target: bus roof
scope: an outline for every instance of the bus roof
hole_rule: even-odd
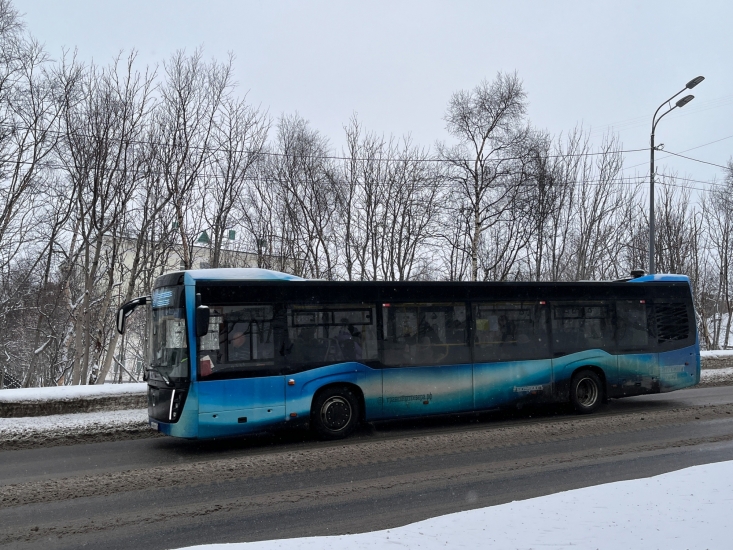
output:
[[[629,282],[637,283],[652,282],[685,282],[689,284],[689,279],[686,275],[672,274],[649,274],[629,280]]]
[[[188,285],[200,281],[310,281],[314,282],[318,280],[306,279],[294,275],[272,270],[257,268],[217,268],[213,269],[199,269],[167,274],[163,276],[168,284],[172,284],[171,277],[176,277],[184,276]],[[689,279],[686,275],[672,274],[652,274],[625,280],[626,282],[637,283],[666,282],[689,283]],[[581,281],[574,284],[593,283],[611,283],[611,281]],[[564,284],[573,284],[572,282],[564,282]],[[616,281],[617,284],[624,281]],[[542,283],[553,283],[548,281]]]
[[[214,269],[206,269],[192,270],[184,271],[185,275],[190,276],[194,281],[203,280],[220,280],[229,281],[262,280],[269,281],[280,280],[301,281],[306,279],[297,276],[281,272],[266,269],[256,268],[216,268]]]

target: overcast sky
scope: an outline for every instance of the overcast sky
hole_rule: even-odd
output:
[[[63,47],[78,48],[80,57],[106,63],[120,50],[138,49],[141,64],[160,64],[179,48],[191,51],[202,45],[207,56],[224,60],[229,50],[236,55],[236,78],[251,102],[264,106],[274,116],[297,111],[340,149],[344,125],[355,111],[366,128],[384,134],[411,135],[415,141],[426,146],[447,138],[442,117],[451,93],[470,88],[501,71],[517,71],[528,93],[530,118],[534,125],[558,135],[582,123],[598,143],[604,131],[614,127],[627,150],[648,147],[651,118],[657,107],[698,74],[707,79],[692,91],[697,99],[664,119],[657,129],[657,140],[669,151],[680,152],[718,140],[715,144],[692,150],[684,154],[724,166],[733,153],[733,32],[733,1],[705,1],[444,1],[366,1],[128,0],[108,3],[97,0],[13,0],[30,30],[57,59]],[[659,171],[667,169],[696,180],[708,181],[723,174],[719,168],[657,153]],[[648,172],[648,151],[626,155],[627,174]]]

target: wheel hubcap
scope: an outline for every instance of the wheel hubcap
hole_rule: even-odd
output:
[[[333,432],[338,432],[344,429],[348,424],[352,416],[352,409],[350,403],[344,398],[340,396],[333,396],[326,400],[321,408],[320,415],[323,425]]]
[[[584,407],[590,407],[594,405],[598,398],[598,387],[592,379],[588,378],[584,378],[579,381],[576,390],[576,396],[579,404]]]

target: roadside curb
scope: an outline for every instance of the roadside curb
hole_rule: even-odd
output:
[[[49,447],[62,445],[135,439],[159,436],[158,432],[150,429],[147,420],[147,410],[142,408],[135,409],[85,413],[59,414],[41,417],[6,418],[0,420],[0,451],[25,449],[37,447]]]
[[[59,400],[39,401],[0,402],[0,418],[33,417],[92,412],[147,408],[147,395],[123,394],[125,395],[104,395],[97,397],[63,399]]]

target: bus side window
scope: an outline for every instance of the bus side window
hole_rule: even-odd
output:
[[[299,368],[304,365],[319,366],[343,362],[373,360],[378,358],[375,308],[367,304],[330,304],[326,305],[290,305],[287,309],[288,345],[283,354],[288,365]]]
[[[478,363],[545,358],[549,356],[546,316],[545,310],[537,304],[529,303],[496,302],[473,304],[473,314],[475,326],[474,347],[474,361]]]
[[[420,366],[461,364],[470,362],[470,349],[467,342],[466,311],[465,303],[448,304],[432,303],[419,303],[417,304],[384,304],[382,309],[384,322],[384,364],[391,366]]]
[[[610,303],[606,302],[586,302],[582,303],[552,303],[552,319],[553,349],[555,356],[593,349],[601,349],[607,351],[613,351],[614,343],[614,336],[612,328]]]

